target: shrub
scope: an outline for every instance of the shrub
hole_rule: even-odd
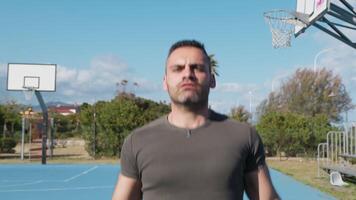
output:
[[[301,153],[308,154],[315,152],[318,144],[325,141],[327,132],[333,129],[329,123],[326,115],[318,115],[314,117],[310,117],[294,113],[288,112],[284,113],[280,112],[270,112],[263,115],[257,125],[257,129],[262,137],[266,150],[272,155],[277,155],[284,151],[289,156],[294,156]]]
[[[83,137],[86,141],[86,149],[90,155],[98,157],[111,157],[120,155],[122,145],[126,136],[133,130],[163,115],[164,114],[169,112],[169,106],[163,103],[158,103],[141,98],[137,98],[129,96],[123,96],[121,95],[109,102],[100,101],[95,104],[95,108],[87,104],[83,104],[81,108],[80,120],[81,124],[81,130],[83,133]],[[95,124],[95,130],[96,134],[94,140],[94,110],[96,115]],[[95,146],[95,152],[93,151]]]
[[[3,138],[1,139],[0,140],[0,152],[5,153],[13,153],[16,151],[12,148],[15,148],[17,144],[16,140],[13,138]]]

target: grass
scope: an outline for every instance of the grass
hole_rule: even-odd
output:
[[[54,149],[53,153],[54,153],[52,158],[47,157],[47,163],[52,164],[72,164],[76,163],[85,164],[119,164],[119,158],[107,158],[93,159],[86,151],[84,145],[69,145],[67,146],[58,146]],[[21,147],[19,143],[15,149],[15,153],[8,154],[0,153],[0,164],[7,164],[36,163],[41,163],[41,151],[39,150],[31,154],[31,160],[28,159],[28,154],[29,144],[25,144],[24,148],[25,152],[24,160],[20,160],[20,151]],[[36,145],[40,148],[41,144],[32,144],[32,148]],[[47,156],[50,154],[47,152]]]
[[[321,171],[321,177],[317,177],[317,164],[315,160],[299,159],[292,159],[284,160],[280,161],[279,159],[268,159],[267,162],[270,167],[283,173],[288,175],[301,182],[305,184],[318,189],[339,199],[352,200],[356,200],[356,184],[348,182],[350,185],[342,187],[332,186],[329,182],[329,176],[325,172]]]

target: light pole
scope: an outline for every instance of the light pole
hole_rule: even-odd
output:
[[[252,91],[247,92],[249,93],[249,111],[251,115],[251,124],[253,120],[252,105]]]
[[[314,72],[316,72],[317,64],[317,60],[320,55],[329,51],[334,50],[331,48],[326,48],[328,49],[324,49],[320,51],[315,55],[314,60]]]
[[[93,107],[93,155],[95,160],[96,154],[96,138],[97,136],[96,131],[97,133],[96,126],[96,102],[94,102]]]
[[[20,112],[20,113],[22,116],[22,126],[21,143],[21,160],[24,160],[24,141],[26,125],[26,124],[31,122],[29,122],[29,118],[35,113],[33,111],[32,113],[32,108],[28,108],[27,110],[23,111]],[[31,136],[31,131],[28,131],[29,136]],[[29,148],[29,157],[30,155],[30,146]],[[29,144],[31,143],[31,139],[30,138]],[[29,126],[31,130],[31,123]]]

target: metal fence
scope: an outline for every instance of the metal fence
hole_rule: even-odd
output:
[[[337,171],[345,175],[352,176],[356,176],[356,166],[352,164],[351,160],[356,158],[356,122],[352,122],[350,123],[345,123],[343,126],[342,131],[331,131],[327,133],[327,139],[326,143],[319,143],[317,150],[318,175],[319,178],[321,174],[320,172],[322,168],[327,171]]]

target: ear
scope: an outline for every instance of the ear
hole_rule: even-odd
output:
[[[215,75],[211,74],[210,84],[210,88],[215,88],[216,86],[216,82]]]
[[[166,91],[168,91],[168,88],[166,75],[164,75],[163,80],[163,89]]]

